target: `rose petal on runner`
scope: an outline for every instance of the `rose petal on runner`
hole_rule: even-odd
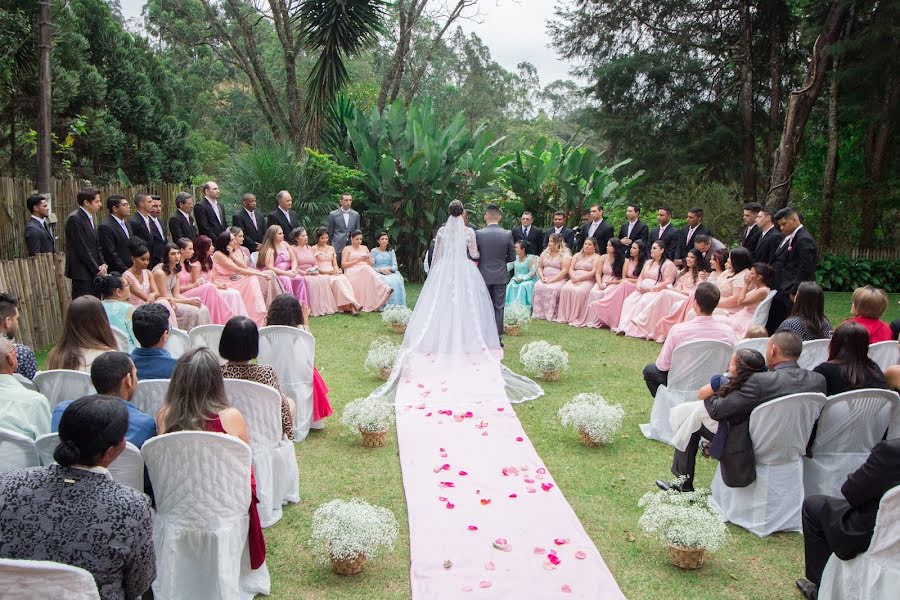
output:
[[[584,551],[580,550],[578,550],[575,554],[575,558],[579,560],[584,560],[587,556],[587,555]]]
[[[459,477],[460,476],[467,476],[468,474],[466,471],[462,470],[458,472]]]
[[[490,571],[494,571],[496,567],[495,568],[495,564],[491,561],[487,561],[485,564],[485,569]]]
[[[512,493],[507,497],[512,498],[517,498],[517,494],[513,493]]]
[[[548,554],[547,557],[550,563],[554,565],[559,565],[561,561],[559,557],[554,554]]]
[[[535,546],[533,550],[533,553],[536,554],[543,554],[545,553],[545,549],[543,547]]]
[[[568,593],[566,594],[572,593],[572,589],[570,585],[568,584],[563,584],[561,587],[561,592],[564,593]]]
[[[478,529],[478,527],[474,525],[470,525],[466,528],[470,531],[477,531]]]
[[[491,503],[491,500],[489,499],[484,499],[484,498],[480,500],[481,505],[487,505]]]
[[[548,491],[554,487],[553,483],[548,483],[546,482],[541,484],[541,488],[545,491]]]
[[[523,442],[524,440],[524,438],[520,436],[518,436],[515,438],[517,442]]]
[[[567,538],[557,538],[553,540],[556,545],[564,545],[569,543],[571,539]]]
[[[480,581],[479,586],[480,588],[485,589],[492,587],[492,583],[489,581]]]
[[[455,505],[451,502],[448,501],[446,504],[446,508],[449,509],[454,509],[455,507]]]

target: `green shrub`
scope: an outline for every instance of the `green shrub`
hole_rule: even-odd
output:
[[[825,291],[842,292],[851,292],[861,286],[870,285],[883,289],[889,293],[896,292],[900,286],[900,262],[887,260],[875,261],[839,256],[827,255],[820,260],[817,267],[816,279]]]

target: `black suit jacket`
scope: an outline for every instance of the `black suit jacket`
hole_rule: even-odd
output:
[[[723,397],[709,397],[704,402],[710,417],[717,421],[727,421],[729,426],[725,443],[724,453],[720,461],[721,472],[723,480],[728,487],[746,487],[756,479],[754,450],[749,428],[750,414],[757,406],[774,399],[791,394],[805,392],[826,392],[826,382],[824,376],[818,373],[800,368],[796,362],[784,362],[775,366],[773,370],[751,375],[739,390],[734,391]]]
[[[644,240],[645,246],[648,245],[649,233],[649,229],[647,225],[639,219],[638,219],[633,227],[630,239],[633,241],[640,240]],[[618,238],[623,238],[628,237],[628,223],[627,221],[620,226]]]
[[[600,255],[605,254],[608,240],[614,236],[614,231],[612,226],[604,219],[597,228],[593,236],[598,241],[598,247],[595,251]],[[589,222],[579,228],[580,233],[578,237],[577,246],[573,251],[581,251],[584,242],[589,236],[590,229],[593,223]]]
[[[790,294],[796,294],[799,284],[804,281],[815,281],[815,273],[817,261],[817,249],[816,244],[808,230],[804,227],[797,231],[791,242],[781,244],[775,251],[772,265],[774,272],[773,288],[777,290],[779,296],[786,296]]]
[[[261,211],[254,209],[254,215],[256,220],[257,226],[254,225],[245,208],[241,207],[232,217],[232,225],[239,227],[244,231],[244,240],[243,245],[253,252],[257,250],[257,245],[262,243],[263,236],[267,227],[267,223]],[[285,237],[291,230],[285,230]]]
[[[174,242],[182,238],[186,238],[194,241],[199,234],[194,223],[194,219],[190,217],[190,220],[186,219],[180,211],[176,210],[174,215],[168,219],[168,227]]]
[[[686,224],[679,232],[678,258],[683,260],[686,256],[689,250],[693,248],[693,243],[696,236],[703,234],[712,237],[712,232],[705,225],[701,223],[694,232],[689,241],[687,238],[691,229]]]
[[[670,221],[663,234],[662,241],[666,249],[666,258],[673,260],[678,257],[679,236],[680,232]],[[650,233],[648,241],[648,245],[652,244],[656,241],[660,239],[660,227],[656,226]]]
[[[761,230],[758,226],[754,224],[749,227],[743,227],[741,231],[741,246],[748,250],[753,261],[756,262],[755,256],[756,248],[760,238]]]
[[[194,205],[194,217],[197,224],[198,233],[209,237],[214,241],[218,235],[224,231],[227,227],[227,221],[224,213],[224,209],[221,202],[217,202],[217,209],[220,219],[217,219],[212,205],[206,197],[200,202]]]
[[[55,252],[55,241],[52,233],[47,226],[37,222],[34,218],[29,217],[25,225],[24,233],[28,254],[28,256],[33,256],[39,253],[51,253]]]
[[[564,226],[561,230],[561,234],[567,246],[573,251],[575,244],[575,232],[571,229]],[[549,242],[549,238],[555,231],[555,227],[551,227],[544,231],[543,248],[547,247]]]
[[[166,238],[161,238],[159,233],[151,222],[149,228],[140,213],[136,213],[128,222],[130,226],[133,236],[142,240],[145,244],[150,252],[151,257],[150,264],[151,269],[162,261],[163,255],[165,251]],[[159,221],[162,227],[163,222]],[[163,233],[166,233],[164,229]]]
[[[530,244],[529,254],[539,255],[543,249],[544,234],[541,229],[532,224],[529,228],[528,236],[526,241]],[[525,237],[523,234],[525,229],[520,225],[516,225],[512,230],[513,241],[517,242]]]
[[[66,257],[65,274],[69,279],[92,281],[97,274],[102,263],[100,253],[97,234],[93,227],[91,218],[80,208],[77,208],[68,215],[65,224],[66,246],[65,253]]]
[[[763,262],[767,264],[773,264],[775,253],[783,238],[777,227],[772,227],[765,236],[760,231],[760,236],[757,242],[757,245],[753,253],[753,258],[755,262]]]
[[[108,266],[108,271],[122,274],[133,265],[133,261],[128,246],[129,238],[114,217],[108,216],[100,225],[98,229],[99,241],[103,259]],[[131,233],[130,223],[126,221],[125,224]]]
[[[288,211],[290,219],[286,218],[283,212],[278,207],[266,216],[266,228],[273,225],[280,225],[286,237],[298,224],[298,220],[296,214],[292,209]]]

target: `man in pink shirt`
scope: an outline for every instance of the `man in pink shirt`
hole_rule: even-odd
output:
[[[711,316],[720,299],[720,292],[716,286],[707,282],[702,282],[697,287],[694,295],[693,308],[697,315],[693,320],[675,325],[669,333],[655,364],[649,364],[644,368],[643,375],[650,393],[654,398],[659,385],[667,384],[673,350],[686,342],[702,339],[720,340],[734,345],[737,341],[732,327],[727,323],[716,320]]]

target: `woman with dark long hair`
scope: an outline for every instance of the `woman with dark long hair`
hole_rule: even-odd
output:
[[[106,352],[117,350],[117,345],[105,310],[100,300],[93,296],[82,296],[72,301],[66,314],[61,335],[58,343],[48,354],[47,369],[62,369],[79,370],[89,373],[94,359]]]
[[[188,331],[194,327],[211,323],[209,310],[202,303],[200,297],[187,297],[181,294],[179,278],[179,274],[183,269],[181,252],[178,246],[172,243],[166,243],[163,259],[153,270],[152,274],[157,286],[169,300],[174,308],[178,327],[183,330]]]
[[[576,326],[583,322],[587,308],[591,290],[596,283],[596,276],[600,263],[597,238],[587,237],[583,242],[582,249],[574,255],[569,268],[569,279],[561,289],[556,321]]]
[[[824,312],[824,293],[821,287],[815,282],[808,281],[800,283],[790,315],[777,329],[794,331],[805,341],[830,338],[832,334],[832,327]]]
[[[259,281],[262,277],[267,279],[272,273],[265,273],[240,266],[232,257],[237,251],[236,237],[227,229],[218,235],[214,243],[215,252],[212,256],[213,265],[211,271],[212,281],[217,284],[223,283],[230,288],[238,291],[243,299],[248,317],[259,325],[264,323],[266,307]]]
[[[752,263],[749,251],[741,246],[730,250],[725,261],[725,271],[716,279],[716,284],[720,291],[720,301],[717,308],[721,313],[726,312],[730,313],[737,312],[736,308],[746,292],[748,283],[747,276]]]
[[[104,276],[95,277],[95,286],[102,299],[103,306],[111,326],[117,328],[126,333],[129,343],[129,351],[133,350],[137,345],[132,326],[132,315],[135,308],[128,300],[130,293],[130,284],[118,273],[114,272]]]
[[[852,390],[868,388],[887,388],[885,377],[879,366],[868,357],[869,341],[869,333],[863,325],[849,321],[841,324],[834,330],[829,346],[829,359],[815,367],[814,371],[823,375],[826,380],[826,394],[830,396]]]
[[[194,249],[195,245],[189,238],[180,238],[176,243],[181,252],[182,268],[178,273],[178,279],[181,295],[190,298],[199,298],[204,306],[209,310],[211,323],[224,324],[233,316],[246,316],[246,308],[238,290],[229,289],[224,283],[214,284],[206,280],[202,266],[200,261],[194,261],[195,253]]]
[[[633,337],[640,337],[657,340],[664,339],[671,327],[687,318],[688,309],[692,306],[693,293],[697,286],[702,281],[701,274],[703,263],[702,253],[696,249],[691,249],[687,254],[684,260],[684,265],[672,285],[653,295],[652,300],[639,312],[631,319],[631,332]],[[684,310],[678,310],[683,306]]]
[[[327,277],[320,276],[313,249],[309,244],[309,236],[305,228],[297,227],[289,233],[287,239],[290,251],[296,262],[298,272],[304,279],[309,298],[311,316],[319,316],[337,313],[337,306],[331,286]]]
[[[716,309],[713,316],[718,320],[728,323],[733,329],[737,338],[742,340],[747,334],[747,330],[751,325],[758,306],[768,295],[770,291],[769,283],[772,277],[773,271],[771,266],[765,263],[755,263],[753,267],[744,271],[745,283],[735,288],[738,290],[736,300],[731,310],[722,310]]]
[[[160,288],[148,269],[150,261],[150,253],[147,247],[140,238],[132,237],[128,245],[132,260],[132,266],[122,274],[124,278],[129,284],[130,293],[127,301],[137,307],[149,302],[155,302],[165,307],[170,315],[169,321],[172,327],[177,327],[175,308]]]
[[[623,246],[618,238],[611,238],[607,243],[604,254],[600,257],[595,278],[595,284],[591,290],[583,310],[581,322],[573,325],[580,327],[599,327],[596,317],[590,306],[610,292],[622,281],[622,274],[625,262],[625,258]]]
[[[376,246],[371,251],[373,266],[379,276],[393,291],[386,304],[406,306],[406,293],[403,277],[399,270],[395,250],[391,247],[389,234],[385,231],[381,231],[376,238]]]
[[[362,232],[357,230],[350,233],[348,243],[342,251],[342,257],[341,266],[347,278],[351,283],[355,297],[362,306],[362,312],[371,312],[380,310],[384,307],[392,293],[392,289],[379,276],[373,267],[374,261],[368,248],[362,244]]]
[[[620,283],[611,291],[598,300],[589,305],[589,311],[593,313],[595,318],[594,322],[597,327],[613,327],[618,324],[622,306],[625,300],[636,289],[637,281],[645,264],[645,245],[643,240],[635,240],[628,250],[628,256],[625,261]]]
[[[352,285],[337,263],[335,250],[329,243],[329,236],[327,228],[320,226],[315,230],[314,235],[316,243],[313,249],[316,262],[317,273],[321,276],[326,277],[331,287],[337,308],[341,312],[349,312],[354,315],[359,315],[363,305],[356,299]]]
[[[638,315],[657,298],[660,294],[673,286],[676,280],[678,270],[674,262],[666,258],[666,251],[665,244],[660,240],[656,240],[651,245],[651,258],[646,262],[639,278],[635,291],[624,301],[618,325],[612,330],[630,337],[644,337],[646,333],[643,329],[632,322],[633,317]]]

